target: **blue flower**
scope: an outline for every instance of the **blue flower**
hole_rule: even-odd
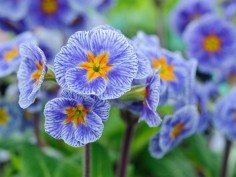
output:
[[[48,102],[45,107],[44,114],[46,118],[45,123],[45,130],[48,134],[57,139],[62,139],[68,144],[75,147],[82,146],[88,143],[93,142],[100,138],[102,134],[103,128],[104,127],[102,121],[106,121],[108,119],[110,107],[107,101],[98,99],[97,97],[83,96],[66,90],[62,92],[61,98],[56,98]]]
[[[9,18],[10,20],[17,21],[23,19],[26,15],[28,10],[28,6],[29,0],[20,0],[22,1],[14,0],[0,0],[0,5],[1,3],[0,10],[0,16],[3,17]]]
[[[227,138],[231,140],[235,140],[236,138],[236,121],[235,123],[236,115],[236,106],[235,102],[236,96],[236,90],[234,89],[224,97],[217,101],[214,112],[214,116],[213,121],[217,129],[223,133]]]
[[[33,0],[35,1],[30,1],[29,8],[28,17],[27,15],[26,21],[29,27],[46,26],[44,27],[51,28],[59,28],[71,22],[75,15],[74,11],[70,8],[68,1],[62,0]]]
[[[157,113],[156,110],[159,103],[160,89],[160,78],[157,73],[158,72],[154,72],[154,74],[153,74],[146,79],[146,87],[144,93],[145,98],[143,102],[142,110],[141,115],[139,119],[139,121],[145,120],[150,127],[154,127],[159,125],[160,124],[162,120],[161,119]]]
[[[17,105],[17,104],[6,102],[6,101],[1,99],[0,102],[0,135],[3,136],[8,136],[13,133],[19,130],[21,122],[22,116],[21,111]]]
[[[192,106],[185,106],[177,111],[174,115],[170,116],[165,116],[164,121],[160,131],[160,147],[163,149],[169,149],[169,150],[173,148],[181,142],[184,138],[188,137],[194,133],[195,132],[199,117],[196,107]]]
[[[179,35],[182,35],[187,26],[193,21],[208,13],[212,13],[214,9],[214,5],[211,1],[201,0],[182,0],[175,6],[171,14],[171,20],[170,24],[175,33]]]
[[[32,42],[37,41],[31,33],[24,33],[18,36],[14,39],[8,42],[4,43],[0,45],[0,78],[3,77],[4,77],[12,73],[17,70],[21,60],[21,58],[19,54],[19,46],[21,43],[28,42]]]
[[[138,61],[134,49],[126,38],[120,33],[114,30],[94,28],[96,29],[87,32],[83,31],[80,31],[71,36],[67,45],[63,47],[55,59],[54,68],[57,81],[62,87],[76,92],[80,94],[95,95],[102,99],[113,99],[119,97],[131,88],[131,84],[137,73],[137,63]]]
[[[17,76],[18,78],[18,85],[20,93],[19,100],[19,105],[24,109],[30,106],[35,100],[42,84],[43,83],[44,77],[47,71],[46,60],[45,56],[41,49],[36,46],[35,44],[22,44],[20,47],[20,54],[23,59],[20,65]]]
[[[183,139],[188,137],[194,133],[195,132],[198,120],[198,114],[196,108],[193,106],[185,106],[177,111],[174,115],[170,116],[166,116],[165,118],[162,126],[160,132],[156,133],[152,139],[150,141],[149,147],[149,151],[153,157],[158,158],[160,158],[164,156],[167,152],[171,150],[179,144]]]
[[[211,15],[206,16],[201,18],[190,24],[186,30],[184,34],[184,39],[187,46],[187,53],[190,58],[194,58],[198,61],[200,70],[207,73],[211,72],[227,64],[232,57],[231,57],[235,50],[236,40],[235,32],[234,27],[222,19]]]

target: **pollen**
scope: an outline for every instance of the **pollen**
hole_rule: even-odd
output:
[[[215,34],[211,34],[209,35],[203,39],[203,46],[204,50],[210,53],[212,53],[217,52],[221,50],[221,39],[217,36]]]
[[[2,108],[0,108],[0,125],[2,126],[6,125],[9,119],[9,116],[6,110]]]
[[[87,52],[87,57],[88,61],[86,62],[84,62],[78,65],[79,68],[82,68],[87,70],[87,80],[90,81],[97,78],[97,77],[101,77],[105,79],[105,80],[109,79],[107,77],[107,73],[112,69],[112,65],[109,65],[108,62],[109,56],[107,52],[99,54],[99,55],[95,57],[91,52]]]
[[[171,139],[172,141],[177,137],[179,136],[181,132],[185,129],[185,126],[181,123],[179,124],[178,124],[174,126],[172,131],[171,132]]]
[[[158,58],[160,59],[153,59],[152,62],[153,68],[157,69],[158,68],[160,67],[160,73],[159,71],[160,78],[166,81],[172,81],[176,79],[175,75],[174,74],[174,66],[172,65],[168,65],[168,64],[165,58],[163,57]]]
[[[65,112],[67,115],[66,119],[64,121],[65,124],[67,124],[71,122],[73,122],[74,126],[76,126],[80,124],[80,123],[85,124],[86,122],[86,116],[90,109],[85,108],[80,104],[76,107],[70,107],[65,109]]]
[[[35,80],[34,86],[37,86],[39,82],[40,78],[41,77],[44,64],[43,62],[39,61],[38,61],[34,64],[36,64],[36,68],[37,68],[33,73],[31,76],[31,78]]]
[[[41,0],[41,9],[43,13],[50,15],[56,13],[58,9],[58,4],[57,0]]]
[[[19,55],[18,48],[17,47],[13,47],[12,49],[5,52],[4,55],[4,59],[8,62],[10,62],[11,61]]]

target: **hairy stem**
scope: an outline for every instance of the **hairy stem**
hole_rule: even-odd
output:
[[[220,177],[227,177],[227,170],[228,162],[230,151],[232,144],[232,142],[230,140],[226,139],[226,141],[224,151],[222,162],[220,172]]]
[[[132,137],[137,120],[130,112],[126,111],[121,111],[122,117],[125,120],[126,124],[126,128],[123,141],[121,152],[120,159],[117,170],[117,177],[126,177],[127,168],[129,160],[130,148],[131,143],[132,139]]]
[[[34,126],[33,124],[35,137],[36,139],[36,143],[39,148],[45,147],[43,146],[45,145],[40,135],[40,113],[35,113],[32,115],[34,115],[33,119],[34,123],[33,121]]]
[[[84,164],[84,177],[90,177],[90,144],[86,144],[85,147],[85,158],[84,161],[85,159]]]

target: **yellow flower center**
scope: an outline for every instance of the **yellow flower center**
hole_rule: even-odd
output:
[[[176,137],[178,137],[181,132],[182,131],[186,128],[185,127],[181,122],[180,124],[178,124],[174,126],[172,131],[171,132],[171,138],[172,142]]]
[[[41,9],[43,13],[50,15],[55,13],[58,9],[58,4],[57,0],[41,0]]]
[[[36,64],[37,70],[35,70],[33,74],[32,73],[31,78],[35,80],[34,86],[37,86],[39,82],[40,78],[41,77],[44,64],[43,62],[37,61]]]
[[[172,65],[168,65],[168,64],[165,58],[163,57],[158,58],[160,59],[153,59],[152,62],[153,68],[157,69],[157,68],[161,67],[160,70],[159,74],[161,79],[168,81],[172,81],[176,79],[176,78],[174,74],[174,66]]]
[[[203,46],[204,50],[211,53],[220,51],[221,49],[221,39],[215,35],[214,34],[210,34],[210,35],[204,38],[203,41]]]
[[[6,61],[9,62],[16,58],[19,54],[18,49],[17,47],[13,47],[12,49],[5,52],[4,52],[3,56]]]
[[[91,110],[86,108],[85,108],[81,105],[80,104],[76,107],[70,107],[65,109],[65,112],[67,115],[66,119],[64,121],[65,124],[72,122],[73,122],[74,126],[76,126],[81,123],[84,124],[86,123],[86,117],[87,113]]]
[[[90,81],[98,77],[101,77],[105,79],[106,80],[108,79],[106,75],[111,69],[112,67],[112,65],[107,64],[108,62],[108,53],[106,52],[99,55],[95,57],[91,52],[87,52],[88,61],[86,62],[84,62],[78,65],[79,68],[82,68],[87,70],[87,77],[88,81]]]
[[[2,126],[6,125],[9,119],[9,116],[6,110],[2,108],[0,108],[0,125]]]

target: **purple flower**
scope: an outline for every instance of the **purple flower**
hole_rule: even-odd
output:
[[[51,28],[59,28],[71,22],[75,15],[74,11],[69,7],[68,1],[62,0],[33,0],[35,1],[30,1],[29,10],[29,14],[26,19],[26,21],[29,27],[46,26],[44,27]]]
[[[47,62],[44,54],[41,49],[34,44],[22,44],[20,47],[20,54],[23,59],[20,65],[17,76],[18,78],[18,85],[20,93],[19,98],[19,105],[24,109],[30,106],[35,100],[37,96],[41,86],[44,80],[44,77],[47,71],[47,65],[46,67]]]
[[[139,121],[143,121],[142,120],[146,121],[149,126],[152,127],[158,126],[161,122],[162,121],[156,111],[159,102],[160,84],[160,78],[157,74],[157,72],[153,72],[155,73],[153,74],[146,79],[146,87],[144,93],[145,98],[144,98],[141,115],[139,119]]]
[[[184,35],[184,39],[187,46],[187,53],[190,58],[194,58],[198,61],[200,70],[207,73],[211,72],[227,64],[232,57],[231,57],[235,50],[236,40],[234,27],[233,27],[228,23],[222,19],[211,15],[203,17],[196,21],[190,24],[186,30]]]
[[[206,14],[211,13],[212,13],[214,9],[213,2],[204,0],[183,0],[179,2],[174,8],[171,15],[171,22],[170,24],[175,33],[179,35],[182,35],[188,25],[193,21]]]
[[[102,134],[103,128],[104,127],[102,121],[106,121],[108,119],[110,107],[107,101],[101,100],[94,96],[93,97],[80,95],[70,91],[64,90],[62,93],[61,98],[56,98],[48,102],[45,107],[44,114],[46,118],[45,123],[45,131],[54,138],[58,139],[62,139],[68,144],[75,147],[82,146],[88,143],[93,142],[100,138]]]
[[[174,115],[165,117],[163,124],[160,131],[160,147],[163,149],[171,149],[173,148],[181,142],[184,138],[188,137],[194,133],[195,132],[199,117],[196,107],[192,106],[185,106],[176,112]]]
[[[152,138],[149,143],[149,151],[152,156],[158,159],[161,158],[167,153],[168,149],[163,149],[161,148],[159,143],[160,141],[160,133],[156,133]]]
[[[22,1],[16,0],[0,0],[0,5],[1,3],[0,10],[0,16],[3,17],[9,18],[10,20],[17,21],[22,19],[26,16],[28,9],[29,0],[20,0]]]
[[[19,45],[22,43],[34,42],[36,41],[34,37],[31,33],[24,33],[18,36],[14,39],[8,42],[4,43],[0,45],[0,78],[3,77],[4,77],[12,73],[17,70],[21,60],[21,56],[19,54]]]
[[[80,31],[71,36],[67,45],[63,47],[55,59],[54,69],[58,83],[64,88],[75,91],[80,94],[95,95],[102,99],[112,99],[117,98],[129,90],[130,90],[132,81],[136,76],[138,67],[137,66],[138,61],[134,49],[126,38],[120,33],[114,30],[96,28],[88,32]]]
[[[234,89],[224,97],[217,101],[215,108],[213,121],[217,129],[223,133],[227,138],[231,140],[235,140],[236,138],[236,121],[235,123],[236,115],[236,101],[235,103],[236,95],[236,90]]]

